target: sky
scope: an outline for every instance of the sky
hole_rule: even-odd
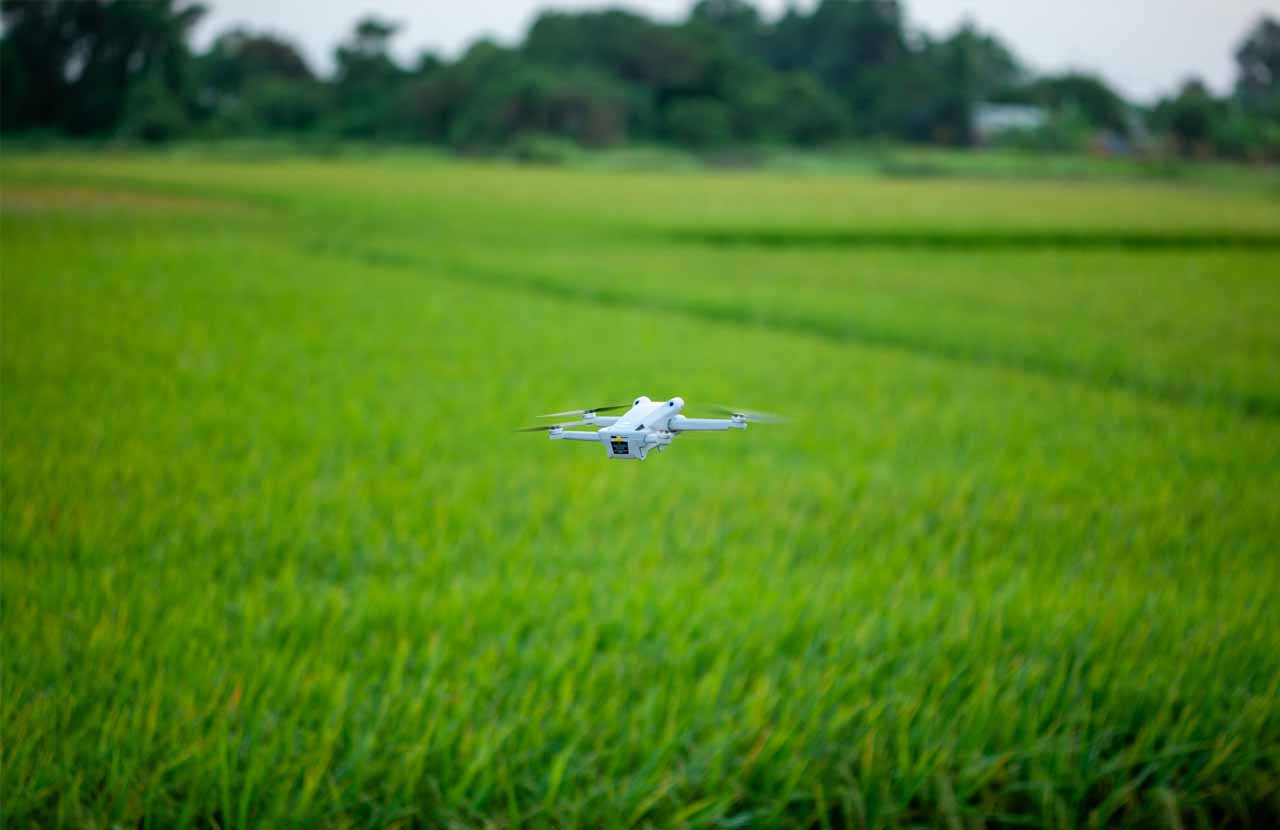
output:
[[[1217,92],[1227,92],[1234,80],[1233,52],[1244,34],[1263,13],[1280,16],[1279,0],[904,0],[909,26],[942,36],[968,19],[999,36],[1036,72],[1057,72],[1069,69],[1098,72],[1135,102],[1148,103],[1176,89],[1187,77],[1198,76]],[[220,32],[237,23],[287,36],[300,46],[314,68],[326,73],[332,69],[332,49],[350,30],[355,19],[371,13],[403,24],[393,51],[406,64],[427,48],[452,59],[482,35],[509,44],[518,42],[540,10],[624,7],[664,21],[684,18],[693,0],[405,0],[206,0],[210,11],[196,32],[196,45],[202,49]],[[768,18],[781,14],[788,0],[758,0],[755,4]],[[793,0],[802,9],[810,8],[816,0]]]

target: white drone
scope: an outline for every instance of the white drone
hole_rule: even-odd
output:
[[[716,431],[746,428],[748,422],[780,422],[781,418],[763,413],[721,408],[714,408],[729,418],[689,418],[680,414],[686,402],[679,397],[656,402],[645,396],[635,398],[632,404],[612,405],[554,413],[538,417],[554,418],[580,416],[580,420],[560,424],[529,427],[518,431],[548,431],[552,440],[586,441],[605,445],[610,458],[643,460],[653,447],[661,451],[683,432]],[[629,411],[620,416],[600,416],[598,413],[624,409]],[[596,430],[572,430],[568,428],[587,425],[600,427]]]

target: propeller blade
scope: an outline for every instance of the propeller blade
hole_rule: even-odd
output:
[[[548,431],[570,427],[586,425],[590,422],[583,420],[571,422],[547,425],[539,425],[520,428],[514,431],[521,432],[525,432]]]
[[[748,422],[767,423],[786,423],[788,419],[777,414],[738,408],[733,408],[722,406],[711,406],[710,409],[718,414],[733,417],[739,417]]]
[[[630,404],[621,404],[619,405],[608,405],[585,409],[579,409],[562,412],[540,415],[537,417],[547,418],[568,417],[585,415],[591,413],[595,413],[626,409],[632,408]]]

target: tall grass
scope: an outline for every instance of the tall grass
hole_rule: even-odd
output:
[[[3,248],[0,579],[0,806],[5,826],[659,827],[1266,826],[1280,822],[1279,422],[1275,250],[713,246],[655,235],[669,227],[841,227],[1138,229],[1148,233],[1276,233],[1276,206],[1255,193],[1191,192],[1167,186],[917,182],[716,174],[654,177],[389,160],[262,165],[41,157],[4,160],[0,220]],[[642,464],[613,464],[595,447],[558,445],[509,432],[533,413],[642,393],[783,409],[791,425],[685,439]]]

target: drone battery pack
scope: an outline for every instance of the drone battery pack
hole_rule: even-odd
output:
[[[645,447],[643,439],[637,440],[622,436],[614,435],[608,440],[609,454],[610,458],[643,460],[645,454]]]

